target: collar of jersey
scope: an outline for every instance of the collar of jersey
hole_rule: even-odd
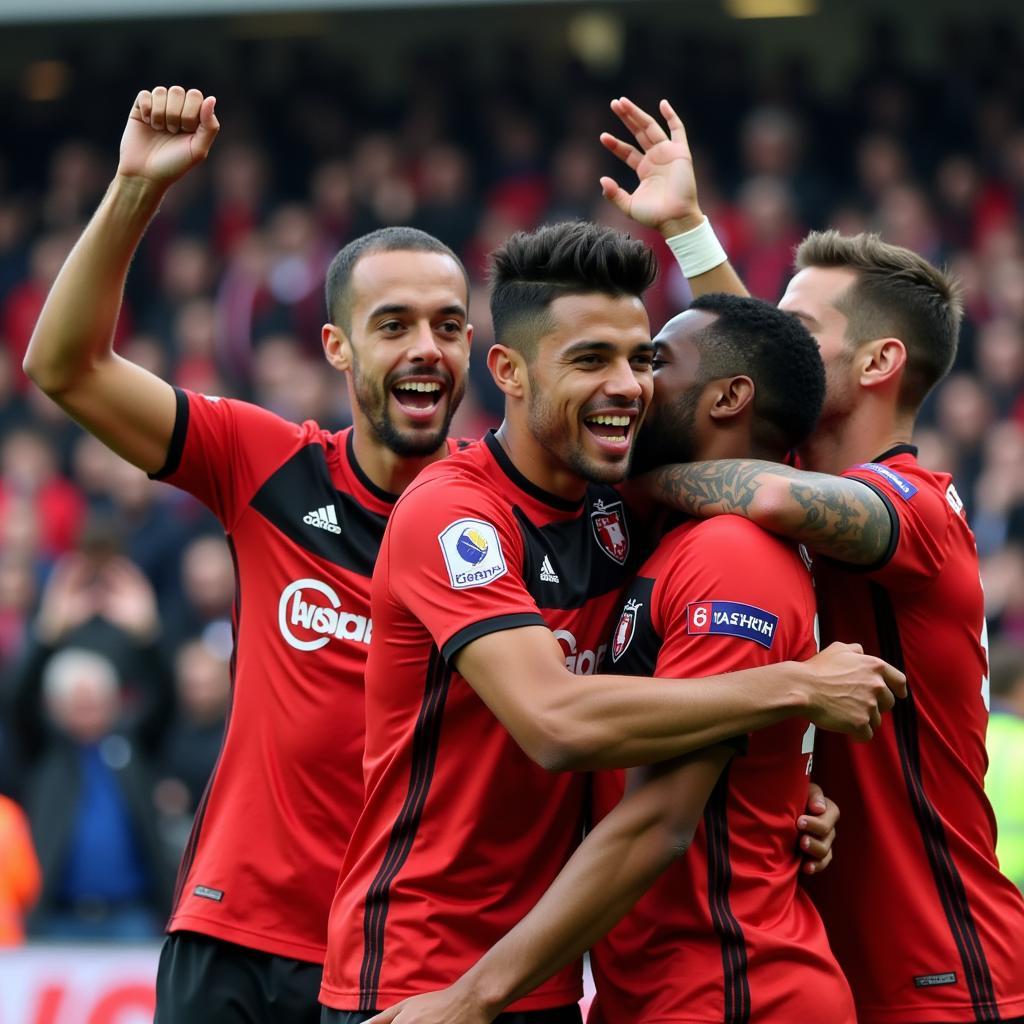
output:
[[[484,436],[484,442],[502,471],[518,488],[537,500],[556,509],[563,511],[577,511],[583,506],[583,499],[572,501],[547,491],[533,483],[517,469],[496,437],[496,432],[493,428]]]
[[[879,463],[901,454],[910,454],[917,458],[918,452],[918,448],[910,444],[902,443],[894,446],[885,452],[871,460],[872,462]]]
[[[388,504],[393,505],[398,499],[399,495],[387,491],[375,484],[365,473],[357,461],[354,450],[354,435],[355,427],[350,427],[345,443],[347,459],[358,481],[371,495]]]

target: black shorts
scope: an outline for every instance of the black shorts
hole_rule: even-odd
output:
[[[321,964],[288,959],[191,932],[174,932],[167,937],[161,951],[157,975],[155,1024],[320,1024],[319,991],[323,969]]]
[[[578,1005],[543,1010],[503,1014],[495,1018],[495,1024],[582,1024],[582,1015]],[[361,1024],[372,1019],[375,1013],[336,1010],[324,1007],[322,1013],[321,1024]]]

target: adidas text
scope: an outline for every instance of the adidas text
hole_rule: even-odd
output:
[[[312,510],[303,517],[303,523],[337,534],[341,533],[336,514],[335,507],[331,505]]]

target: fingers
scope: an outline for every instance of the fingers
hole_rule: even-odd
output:
[[[200,123],[198,129],[190,139],[190,151],[194,159],[204,160],[207,156],[220,129],[220,125],[215,113],[216,98],[212,96],[203,100],[200,110]]]
[[[185,90],[180,86],[175,85],[168,89],[164,118],[165,124],[165,129],[173,134],[177,134],[181,128],[181,118],[186,96]]]
[[[204,99],[201,91],[197,89],[190,89],[184,96],[182,109],[180,117],[180,129],[185,132],[195,132],[199,125],[201,107]]]
[[[653,117],[626,97],[622,97],[611,102],[612,109],[634,135],[642,148],[646,150],[668,138],[664,130]]]
[[[832,801],[827,801],[821,788],[818,784],[811,782],[808,787],[807,809],[814,814],[819,815],[824,813],[829,809],[829,805],[836,806]],[[838,807],[836,809],[838,818]]]
[[[141,90],[137,96],[131,112],[130,117],[140,120],[144,123],[149,124],[151,120],[153,100],[152,93],[148,90]]]
[[[681,119],[667,99],[663,99],[659,106],[660,111],[665,119],[669,129],[672,141],[677,143],[681,143],[688,147],[688,141],[684,125]]]
[[[603,195],[607,199],[621,211],[628,216],[630,205],[630,194],[620,186],[611,178],[603,175],[600,179]]]
[[[166,122],[167,96],[167,89],[161,85],[152,89],[152,106],[151,115],[149,121],[150,126],[156,130],[164,130]]]
[[[604,131],[600,136],[601,144],[635,171],[642,160],[642,154],[635,147]]]
[[[883,662],[882,667],[883,678],[891,692],[900,698],[904,698],[908,696],[907,679],[905,674],[887,663]]]
[[[834,832],[830,831],[826,836],[820,838],[807,835],[802,837],[800,843],[800,849],[803,855],[811,860],[820,861],[829,855],[834,839]]]
[[[805,862],[802,867],[802,871],[808,875],[814,875],[826,869],[832,861],[833,857],[833,853],[830,849],[822,858],[818,858]]]

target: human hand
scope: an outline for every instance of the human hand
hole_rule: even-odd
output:
[[[131,635],[141,642],[149,642],[159,630],[159,617],[155,594],[148,580],[137,566],[126,557],[115,557],[104,563],[99,572],[97,583],[99,613],[108,621]]]
[[[879,658],[864,655],[861,644],[845,644],[836,642],[803,664],[814,673],[810,683],[810,710],[808,716],[815,725],[828,730],[847,733],[859,740],[869,740],[881,723],[881,714],[892,709],[896,697],[907,697],[906,676]]]
[[[489,1012],[457,983],[449,988],[407,999],[371,1018],[366,1024],[490,1024],[498,1013]]]
[[[705,218],[699,206],[692,159],[683,123],[668,101],[662,99],[659,109],[667,124],[670,134],[651,116],[630,100],[624,97],[611,101],[611,108],[635,138],[636,146],[626,142],[607,132],[601,133],[600,142],[637,174],[640,181],[632,193],[624,189],[611,177],[603,176],[600,180],[604,196],[625,214],[641,224],[658,229],[666,238],[699,226]]]
[[[141,179],[155,185],[166,187],[185,174],[192,166],[205,160],[220,128],[215,112],[216,97],[206,97],[197,89],[184,90],[181,86],[161,87],[138,92],[121,140],[118,175],[123,178]]]
[[[56,645],[64,635],[91,618],[97,611],[97,603],[91,587],[91,562],[79,553],[70,553],[61,558],[54,567],[44,589],[35,625],[36,633],[45,644]]]
[[[799,846],[802,856],[801,870],[808,875],[817,874],[826,869],[832,860],[832,848],[836,834],[836,828],[840,815],[839,807],[835,802],[825,796],[820,786],[812,782],[809,787],[808,796],[805,812],[797,820],[798,830],[802,833],[799,840]]]

